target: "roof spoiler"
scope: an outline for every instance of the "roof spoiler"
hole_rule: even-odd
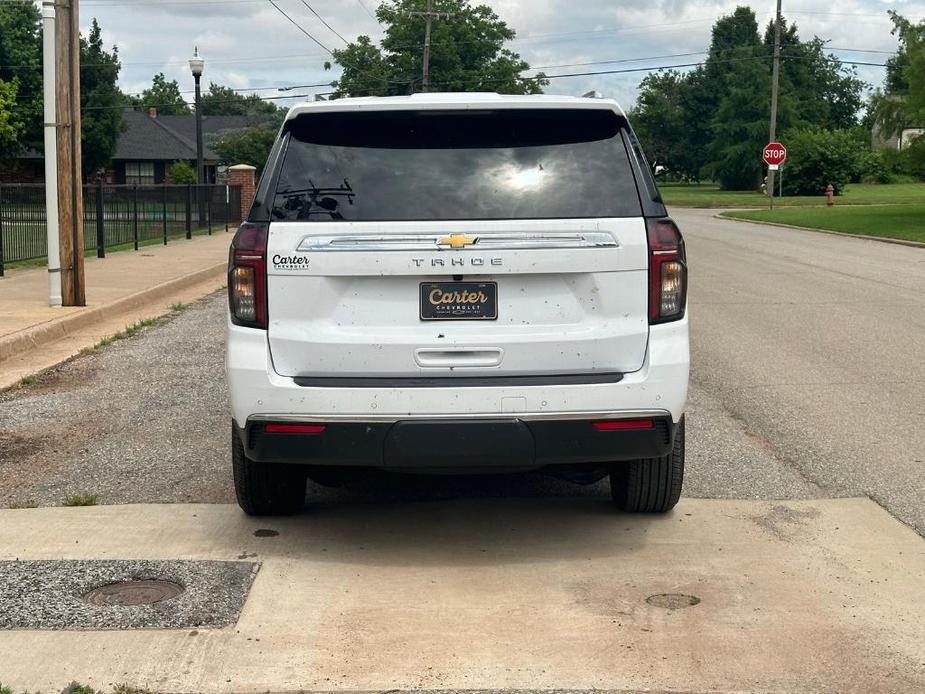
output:
[[[593,90],[582,94],[582,98],[604,99],[604,97],[599,91]]]

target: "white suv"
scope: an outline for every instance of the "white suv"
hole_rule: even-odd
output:
[[[680,232],[669,218],[626,117],[615,102],[603,99],[466,93],[347,99],[296,106],[289,112],[260,181],[251,214],[235,236],[229,262],[229,318],[226,362],[232,413],[232,459],[238,502],[249,515],[292,513],[303,507],[306,478],[338,485],[371,468],[417,473],[498,472],[538,470],[588,484],[609,475],[615,504],[628,511],[665,512],[677,504],[683,479],[685,406],[689,366],[685,249]]]

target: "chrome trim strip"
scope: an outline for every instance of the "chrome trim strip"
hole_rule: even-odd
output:
[[[415,420],[483,420],[488,419],[538,421],[611,420],[643,418],[653,418],[672,417],[668,410],[624,410],[607,412],[593,411],[565,412],[496,413],[448,414],[344,414],[332,415],[280,414],[276,415],[270,414],[252,415],[247,422],[262,421],[304,423],[393,423],[398,421]]]
[[[524,234],[510,233],[489,233],[476,236],[473,242],[461,248],[451,249],[450,245],[440,241],[447,238],[448,234],[314,235],[304,236],[295,250],[299,252],[330,251],[377,251],[472,250],[590,248],[618,248],[619,244],[610,232],[541,232]]]

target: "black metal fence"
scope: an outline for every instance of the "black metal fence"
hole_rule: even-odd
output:
[[[84,219],[84,245],[86,251],[96,250],[97,257],[105,257],[106,250],[116,247],[135,248],[157,242],[167,244],[170,239],[180,237],[191,238],[193,234],[210,233],[215,229],[227,230],[240,219],[240,187],[228,185],[110,185],[98,183],[83,186]],[[0,184],[0,277],[5,264],[44,257],[47,253],[47,238],[45,188],[43,184]]]

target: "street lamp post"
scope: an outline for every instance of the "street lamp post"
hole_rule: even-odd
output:
[[[203,190],[200,186],[207,184],[203,157],[202,116],[200,83],[204,65],[204,60],[199,55],[197,46],[194,51],[194,56],[188,61],[195,81],[195,109],[196,129],[197,181],[198,221],[200,226],[205,215],[203,201]]]

